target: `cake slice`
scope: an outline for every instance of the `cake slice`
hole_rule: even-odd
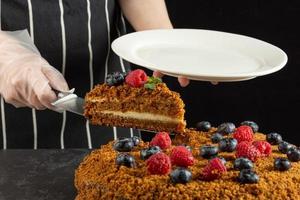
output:
[[[186,124],[184,120],[184,104],[178,93],[169,90],[165,83],[161,82],[160,78],[148,77],[143,70],[138,69],[125,74],[116,72],[107,76],[106,83],[100,85],[96,85],[85,97],[85,109],[84,116],[94,125],[99,125],[123,127],[151,130],[155,131],[184,132]]]

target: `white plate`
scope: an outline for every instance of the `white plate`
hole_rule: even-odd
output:
[[[153,30],[131,33],[118,38],[112,42],[112,48],[115,53],[124,59],[130,62],[147,68],[153,70],[157,70],[168,75],[176,77],[183,76],[193,80],[214,81],[220,81],[222,82],[248,80],[260,76],[266,75],[277,71],[284,67],[287,62],[287,54],[279,48],[266,42],[250,37],[237,34],[208,30],[192,29],[176,29],[168,30],[164,30]]]

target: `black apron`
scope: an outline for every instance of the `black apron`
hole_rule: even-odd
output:
[[[7,31],[27,29],[41,54],[51,65],[63,73],[68,83],[70,88],[75,88],[75,93],[79,96],[83,97],[95,84],[103,83],[107,74],[116,71],[124,71],[129,69],[130,66],[112,52],[110,46],[111,42],[116,38],[125,33],[125,24],[119,7],[116,0],[1,0],[1,29]],[[11,105],[5,103],[2,97],[1,102],[0,147],[5,148],[96,148],[117,137],[128,137],[139,133],[131,129],[102,127],[90,125],[83,117],[72,113],[58,113],[48,110],[40,111],[28,108],[15,108]]]

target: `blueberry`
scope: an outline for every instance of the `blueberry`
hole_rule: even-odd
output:
[[[115,150],[121,152],[128,152],[132,150],[134,146],[134,144],[131,138],[120,138],[116,140],[113,147],[114,149]]]
[[[113,72],[115,73],[109,74],[107,75],[106,79],[106,83],[110,86],[116,85],[115,86],[119,85],[123,83],[125,79],[126,73],[117,72]]]
[[[246,125],[251,127],[254,133],[257,132],[258,132],[259,128],[259,127],[255,122],[251,121],[245,121],[241,122],[241,125]]]
[[[247,169],[252,169],[254,166],[252,161],[247,158],[239,157],[241,158],[237,158],[234,162],[234,169],[238,170]]]
[[[221,141],[222,138],[223,140],[223,135],[219,133],[214,133],[211,137],[212,144],[213,143],[217,143]]]
[[[135,136],[131,137],[131,138],[134,144],[134,146],[137,146],[140,142],[141,140],[138,136]]]
[[[241,183],[257,183],[259,181],[259,177],[255,172],[250,169],[245,169],[241,170],[238,177],[238,181]]]
[[[235,150],[238,143],[236,139],[232,138],[226,138],[222,139],[219,143],[219,147],[220,151],[227,152],[233,152]]]
[[[114,84],[114,80],[112,74],[108,74],[106,78],[106,84],[110,85],[108,86],[113,86]]]
[[[134,157],[126,153],[121,153],[117,155],[116,160],[116,165],[120,166],[123,165],[121,166],[132,167],[130,168],[135,167],[136,163],[135,165],[135,161]]]
[[[288,170],[291,166],[291,165],[290,161],[286,158],[276,158],[274,162],[274,166],[276,170],[283,171],[284,171]]]
[[[236,128],[234,124],[230,122],[225,122],[227,123],[223,123],[218,126],[217,132],[223,134],[229,134],[235,131],[235,127]]]
[[[300,161],[300,151],[299,149],[295,147],[296,148],[292,148],[287,152],[287,156],[289,160],[293,162],[297,162]]]
[[[200,148],[200,154],[203,158],[208,159],[209,159],[213,158],[217,156],[219,150],[217,146],[214,146],[206,145],[201,147]]]
[[[114,79],[118,82],[116,83],[123,83],[126,76],[127,75],[126,72],[114,72],[113,75]]]
[[[180,183],[184,184],[189,182],[192,178],[192,174],[188,169],[184,168],[179,168],[175,169],[175,170],[171,172],[170,177],[172,182],[175,183]]]
[[[280,134],[276,133],[269,133],[266,138],[266,139],[269,143],[273,145],[278,145],[281,141],[282,143],[282,136]]]
[[[197,132],[198,131],[209,131],[211,129],[211,125],[210,122],[206,121],[200,121],[202,122],[198,122],[196,125]]]
[[[149,158],[150,156],[159,152],[161,152],[161,148],[158,146],[151,146],[151,147],[144,149],[143,148],[140,152],[140,155],[141,159],[145,160]]]
[[[281,142],[280,142],[278,146],[278,150],[282,153],[286,154],[291,148],[295,148],[293,147],[295,146],[287,142],[283,141]]]

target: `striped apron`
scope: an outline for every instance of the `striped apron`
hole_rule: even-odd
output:
[[[119,7],[116,0],[0,0],[1,4],[0,14],[1,29],[7,31],[27,29],[41,54],[51,65],[60,71],[65,76],[70,88],[75,88],[75,93],[79,96],[83,97],[95,84],[103,83],[107,74],[116,71],[123,71],[128,70],[129,64],[125,62],[111,51],[110,44],[116,38],[125,33],[125,24]],[[102,127],[90,125],[83,117],[72,113],[58,113],[48,110],[39,111],[34,109],[26,108],[15,108],[11,105],[5,103],[1,96],[0,148],[61,148],[97,148],[101,145],[117,137],[127,137],[138,133],[131,129]]]

